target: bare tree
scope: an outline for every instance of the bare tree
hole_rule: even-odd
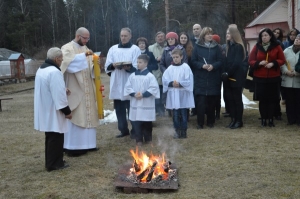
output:
[[[109,8],[109,0],[105,0],[106,6],[106,8],[104,11],[104,7],[103,2],[104,0],[100,0],[101,11],[102,15],[102,19],[104,26],[104,30],[105,36],[104,43],[105,41],[104,46],[106,48],[108,48],[108,45],[109,41],[108,43],[109,40],[107,32],[107,20]]]
[[[15,0],[20,9],[21,13],[25,16],[28,16],[29,12],[27,14],[26,12],[28,4],[28,0]]]

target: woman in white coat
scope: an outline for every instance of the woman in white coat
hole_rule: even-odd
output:
[[[284,50],[284,54],[286,59],[286,64],[281,67],[282,77],[282,81],[281,86],[285,88],[284,89],[286,94],[286,111],[288,122],[291,125],[296,124],[300,127],[300,73],[295,71],[295,67],[300,58],[300,34],[298,34],[295,40],[293,45],[289,47]]]

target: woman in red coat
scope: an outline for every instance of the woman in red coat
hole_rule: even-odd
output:
[[[268,27],[260,31],[258,40],[257,44],[253,48],[249,57],[249,63],[251,68],[254,69],[254,76],[253,78],[255,83],[254,100],[259,100],[259,109],[261,117],[261,123],[262,127],[267,126],[267,120],[268,122],[268,126],[273,127],[275,126],[273,122],[274,109],[279,98],[280,90],[280,68],[285,62],[285,58],[281,47],[277,41],[273,33]]]

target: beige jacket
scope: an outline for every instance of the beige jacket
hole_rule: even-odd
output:
[[[157,59],[157,58],[162,56],[164,49],[164,47],[161,47],[158,43],[154,43],[156,44],[151,45],[148,47],[149,51],[151,51],[154,55],[155,58]],[[157,69],[159,70],[153,70],[152,72],[153,74],[157,80],[159,85],[162,85],[162,74],[160,68]],[[159,63],[158,64],[159,66]]]

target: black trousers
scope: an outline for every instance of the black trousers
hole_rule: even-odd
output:
[[[143,142],[143,139],[146,142],[152,141],[152,121],[132,121],[132,123],[134,127],[136,134],[135,133],[136,142]]]
[[[64,166],[63,157],[63,150],[64,138],[64,134],[59,133],[55,132],[45,132],[45,167],[48,169],[53,169],[58,168]]]
[[[291,124],[295,123],[300,124],[300,88],[284,88],[286,104],[286,111],[288,122]]]
[[[226,113],[230,113],[230,109],[229,105],[228,96],[226,95],[227,91],[228,87],[229,89],[229,85],[228,86],[225,84],[228,84],[227,82],[225,83],[223,83],[223,98],[225,105],[225,111]]]
[[[164,103],[162,98],[163,94],[163,86],[161,85],[159,85],[160,94],[160,98],[159,99],[155,99],[155,105],[156,113],[159,113],[161,116],[164,115],[165,111]]]
[[[207,124],[214,124],[215,122],[215,106],[218,99],[218,95],[204,96],[206,95],[198,95],[196,96],[197,106],[197,119],[198,125],[204,125],[205,116],[205,112],[207,115]]]
[[[224,93],[228,101],[229,108],[230,112],[230,116],[236,120],[234,121],[242,122],[243,109],[244,107],[242,99],[242,87],[232,87],[228,86],[230,87],[226,87],[225,93]]]
[[[129,132],[127,120],[127,116],[129,115],[130,107],[130,101],[128,100],[123,101],[119,100],[114,100],[114,106],[116,111],[116,115],[118,120],[118,129],[121,133],[122,134],[128,134]],[[131,133],[134,134],[134,126],[132,125],[133,129],[132,129]],[[126,115],[126,111],[127,109],[127,113]],[[132,124],[132,122],[130,123]]]

